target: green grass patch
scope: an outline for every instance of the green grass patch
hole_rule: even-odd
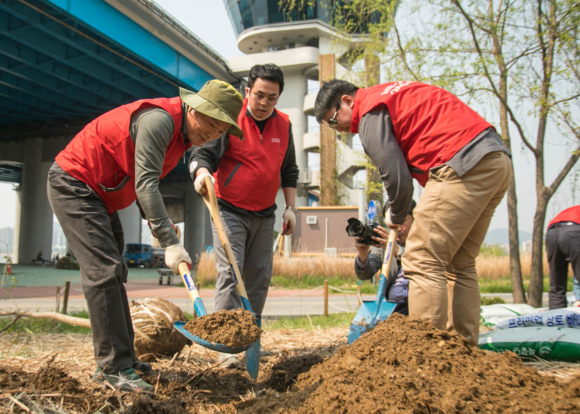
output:
[[[282,276],[273,276],[271,282],[271,287],[282,289],[295,290],[309,290],[324,285],[324,281],[328,280],[330,286],[343,290],[354,292],[356,292],[358,279],[353,277],[351,280],[346,280],[339,278],[324,279],[324,277],[312,276],[304,276],[301,280],[294,278],[290,278]],[[376,294],[376,289],[370,281],[364,281],[361,285],[361,290],[362,294]],[[211,283],[206,284],[202,284],[200,288],[211,290],[215,289],[215,284]],[[329,289],[329,294],[342,294],[342,293]],[[184,282],[174,284],[177,287],[185,287]],[[378,284],[378,276],[377,278],[377,286]]]
[[[75,326],[60,322],[51,319],[22,317],[13,325],[8,328],[6,332],[15,333],[28,333],[32,334],[43,333],[69,333],[90,334],[92,329]],[[13,317],[0,319],[0,330],[10,324],[13,320]],[[81,311],[70,314],[71,316],[88,319],[88,311]]]
[[[323,285],[325,280],[328,280],[330,286],[343,290],[354,292],[357,288],[358,279],[355,277],[346,280],[342,278],[326,278],[321,276],[311,275],[304,276],[300,279],[291,277],[273,275],[271,283],[271,287],[280,289],[295,290],[309,290]],[[490,279],[481,277],[478,279],[481,293],[512,293],[511,281],[508,274],[500,279]],[[376,294],[376,287],[369,281],[365,281],[360,284],[362,294]],[[549,292],[549,276],[545,274],[543,292]],[[571,292],[573,288],[573,275],[567,280],[567,291]],[[202,284],[201,288],[211,290],[215,289],[215,283]],[[524,280],[524,288],[527,293],[529,285],[529,280]],[[335,295],[343,294],[330,289],[329,293]],[[184,287],[183,281],[174,285],[178,287]],[[377,285],[379,279],[377,275]]]
[[[263,319],[263,329],[266,330],[294,329],[306,329],[310,330],[319,328],[322,329],[340,327],[349,327],[356,312],[331,313],[328,317],[320,316],[303,317],[303,316],[294,318],[286,317],[275,320]]]
[[[484,279],[480,278],[479,281],[480,289],[481,293],[512,293],[511,281],[509,277],[510,276],[500,279],[493,280],[489,279]],[[549,278],[546,274],[543,280],[543,292],[549,292]],[[567,291],[572,292],[573,286],[573,277],[569,277],[567,283]],[[528,291],[529,285],[529,280],[524,280],[523,284],[526,292]]]
[[[504,304],[506,303],[505,300],[499,297],[481,297],[481,305],[483,306],[487,306],[497,304]]]
[[[327,278],[309,275],[306,275],[301,280],[279,276],[273,276],[272,279],[271,286],[278,288],[291,290],[298,289],[309,290],[324,285],[324,281],[328,280],[329,285],[336,288],[353,292],[356,292],[358,279],[354,278],[350,280],[346,280],[339,278]],[[366,281],[361,284],[361,292],[364,294],[372,294],[376,293],[376,287],[373,287],[372,282]],[[331,289],[330,288],[329,293],[334,294],[343,294]]]

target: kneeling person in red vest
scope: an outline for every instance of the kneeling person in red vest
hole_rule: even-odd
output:
[[[358,132],[364,149],[378,169],[389,197],[391,227],[396,227],[404,222],[412,199],[414,178],[425,188],[414,213],[414,224],[409,233],[402,261],[405,276],[409,279],[409,314],[417,314],[440,329],[454,330],[465,336],[471,344],[477,345],[479,329],[480,295],[475,266],[475,260],[488,228],[492,215],[506,192],[512,176],[510,154],[493,127],[454,95],[440,88],[418,82],[405,81],[391,82],[362,90],[345,81],[334,80],[323,85],[315,101],[315,114],[319,123],[325,122],[339,132]]]
[[[283,215],[284,221],[283,235],[291,235],[295,224],[295,196],[299,171],[296,162],[291,126],[288,116],[274,108],[284,87],[284,77],[280,68],[272,64],[254,66],[249,72],[245,103],[237,121],[245,136],[243,141],[233,134],[225,134],[217,140],[206,146],[194,149],[190,159],[190,171],[196,190],[201,193],[207,192],[203,179],[208,176],[212,178],[226,232],[246,287],[250,303],[260,325],[272,273],[275,214],[277,207],[275,201],[278,190],[282,186],[286,205]],[[212,223],[214,247],[218,276],[215,292],[216,311],[239,309],[241,305],[236,289],[236,283],[231,272],[215,226]],[[237,358],[225,354],[221,357],[224,367],[237,363]]]
[[[216,80],[207,82],[198,94],[184,89],[180,89],[180,97],[142,100],[111,110],[88,124],[57,157],[48,174],[48,198],[67,239],[68,243],[80,266],[83,289],[87,302],[93,336],[94,350],[97,366],[96,379],[123,391],[152,390],[151,385],[141,379],[134,369],[147,370],[149,366],[137,360],[134,348],[134,335],[125,287],[127,280],[127,269],[123,259],[124,241],[123,231],[117,210],[125,209],[137,200],[154,234],[165,249],[165,262],[177,275],[179,262],[192,262],[177,237],[167,213],[158,187],[160,179],[169,173],[192,145],[199,146],[216,139],[227,131],[238,136],[244,136],[235,121],[242,107],[242,97],[230,84]]]

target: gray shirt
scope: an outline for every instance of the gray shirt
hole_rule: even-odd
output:
[[[395,224],[402,224],[405,220],[413,195],[413,186],[412,177],[401,149],[393,133],[393,127],[390,115],[386,106],[382,105],[363,116],[359,124],[359,135],[365,152],[378,169],[387,192],[389,205],[391,210],[391,221]],[[489,128],[478,135],[458,152],[445,164],[452,168],[460,177],[471,169],[486,155],[491,152],[502,151],[511,156],[509,151],[493,128]],[[442,167],[436,166],[432,170]]]
[[[171,224],[159,188],[159,183],[167,149],[173,136],[174,124],[172,117],[167,111],[157,107],[148,107],[135,112],[131,117],[130,134],[135,146],[135,188],[139,204],[147,220],[151,223],[151,228],[163,248],[180,243]],[[187,107],[182,102],[184,118],[182,133],[185,141],[187,137],[187,131],[184,117],[187,113]]]

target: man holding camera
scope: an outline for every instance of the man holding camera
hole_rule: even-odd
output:
[[[477,345],[479,329],[480,295],[475,266],[475,261],[495,210],[506,192],[512,177],[510,154],[492,125],[452,94],[440,88],[419,82],[403,81],[391,82],[365,89],[360,89],[346,81],[334,80],[322,85],[315,102],[315,114],[319,123],[324,122],[339,132],[359,133],[365,151],[379,170],[389,198],[390,214],[388,226],[395,227],[404,222],[412,198],[414,177],[425,188],[414,214],[415,221],[408,238],[406,251],[402,260],[405,275],[409,280],[409,314],[418,314],[424,320],[430,321],[439,329],[454,330],[463,335],[472,345]]]
[[[412,200],[408,213],[405,220],[399,227],[399,231],[397,237],[397,245],[394,250],[396,259],[389,270],[389,274],[385,275],[387,279],[385,296],[388,300],[398,303],[394,311],[404,315],[408,315],[408,289],[409,281],[404,275],[401,264],[401,256],[405,247],[408,234],[413,222],[413,211],[416,206],[416,202]],[[360,280],[369,280],[381,269],[388,236],[386,228],[379,226],[373,230],[377,235],[372,237],[374,243],[371,245],[361,243],[362,239],[357,236],[355,246],[359,252],[355,262],[355,273]],[[386,204],[382,211],[387,210]]]
[[[215,189],[225,229],[247,290],[249,300],[259,325],[272,275],[275,214],[277,207],[275,201],[278,190],[282,185],[286,206],[283,215],[284,221],[282,235],[288,235],[293,232],[295,224],[295,196],[299,171],[296,162],[291,123],[288,116],[274,108],[284,88],[284,77],[280,67],[271,64],[253,66],[249,73],[245,99],[238,121],[245,137],[243,141],[230,134],[225,134],[214,142],[193,151],[190,160],[190,171],[196,190],[200,193],[206,193],[204,178],[210,176],[215,183]],[[216,229],[213,224],[214,247],[218,277],[215,290],[216,311],[227,309],[232,310],[242,307],[235,287],[236,283],[230,269]],[[237,363],[237,357],[224,354],[221,358],[225,367]]]

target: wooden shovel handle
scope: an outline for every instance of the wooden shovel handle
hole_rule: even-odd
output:
[[[398,234],[398,227],[395,229],[390,229],[389,236],[387,242],[385,253],[385,256],[382,267],[381,272],[387,279],[389,274],[394,254],[393,255],[396,241]]]
[[[204,178],[207,190],[207,193],[202,195],[204,201],[210,212],[217,230],[219,238],[224,249],[228,261],[234,272],[234,276],[237,280],[236,287],[240,296],[247,299],[248,297],[237,263],[223,224],[218,205],[213,183],[210,177],[206,177]]]

